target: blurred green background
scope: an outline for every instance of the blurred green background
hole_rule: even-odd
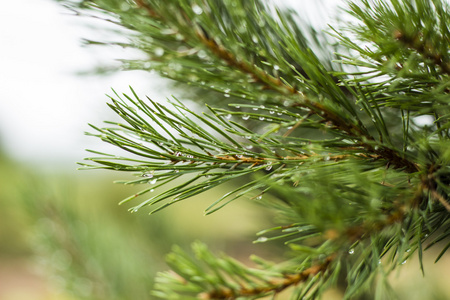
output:
[[[3,207],[0,211],[0,300],[53,299],[152,299],[149,295],[156,272],[166,270],[164,257],[175,243],[186,248],[195,240],[205,241],[214,249],[225,252],[247,262],[250,254],[255,253],[267,257],[275,257],[273,247],[261,247],[252,244],[256,232],[272,225],[268,212],[250,201],[240,201],[208,217],[203,215],[203,210],[215,199],[227,191],[227,186],[167,209],[149,217],[144,209],[137,213],[132,214],[127,211],[127,207],[116,205],[119,201],[142,188],[125,186],[111,183],[116,179],[131,175],[100,171],[74,171],[62,171],[42,171],[38,168],[26,167],[9,159],[3,152],[0,158],[0,199]]]

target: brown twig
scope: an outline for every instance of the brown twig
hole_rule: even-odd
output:
[[[363,132],[359,127],[338,115],[319,102],[315,102],[310,99],[303,93],[283,83],[279,78],[275,78],[269,75],[265,72],[257,68],[251,66],[244,62],[240,61],[231,53],[222,46],[218,44],[212,39],[208,37],[202,32],[197,32],[200,39],[209,49],[219,57],[226,61],[228,65],[236,67],[243,72],[251,75],[256,81],[267,85],[266,87],[280,92],[295,94],[301,97],[301,101],[293,105],[293,107],[302,107],[310,110],[308,116],[315,114],[328,121],[341,130],[352,136],[361,140],[374,141],[373,137]],[[417,165],[402,157],[395,151],[386,147],[375,148],[369,144],[361,141],[360,145],[370,152],[375,153],[381,158],[388,160],[393,168],[402,169],[409,173],[417,172],[419,168]],[[298,123],[297,127],[301,124]]]
[[[257,82],[263,83],[266,89],[272,89],[276,90],[285,94],[293,94],[297,91],[292,87],[286,85],[278,78],[272,76],[263,70],[255,67],[255,66],[240,60],[238,60],[236,56],[214,40],[206,35],[203,30],[197,30],[196,32],[198,37],[203,44],[212,52],[218,57],[226,62],[229,66],[238,68],[241,71],[249,75]]]
[[[348,155],[341,155],[323,156],[316,154],[310,155],[286,156],[281,156],[278,158],[249,157],[244,156],[226,155],[215,155],[214,158],[229,162],[233,162],[241,164],[251,164],[255,166],[269,163],[289,161],[303,161],[309,159],[313,157],[318,158],[324,161],[338,161],[342,160],[347,159],[354,156]]]
[[[405,218],[407,211],[407,206],[400,204],[390,210],[386,216],[385,220],[376,222],[364,222],[360,225],[351,227],[346,230],[344,236],[352,241],[356,241],[360,239],[364,236],[373,232],[378,232],[394,224],[402,222]],[[450,213],[450,204],[434,187],[436,183],[433,173],[436,171],[437,167],[432,164],[428,169],[428,174],[422,176],[421,182],[419,183],[409,204],[411,208],[418,208],[424,199],[424,192],[428,191],[433,199],[439,201]],[[332,229],[325,233],[326,237],[334,240],[343,236],[336,231]]]
[[[450,205],[443,196],[438,193],[435,189],[430,189],[431,196],[435,199],[439,201],[447,210],[448,211],[450,212]]]
[[[436,181],[434,173],[440,168],[434,165],[431,165],[428,169],[428,173],[427,175],[422,177],[422,183],[420,188],[422,191],[429,191],[430,194],[433,199],[439,201],[446,209],[446,210],[450,212],[450,204],[436,189]]]
[[[324,262],[310,267],[299,273],[293,274],[287,274],[281,279],[277,278],[270,280],[269,284],[250,288],[242,287],[238,290],[224,289],[209,291],[211,292],[201,293],[198,297],[205,300],[209,299],[213,299],[217,300],[221,299],[232,300],[236,299],[240,297],[245,297],[268,294],[271,293],[279,293],[290,287],[306,281],[312,277],[324,272],[328,269],[332,261],[336,258],[335,253],[326,258]]]
[[[404,206],[401,206],[396,209],[392,211],[387,215],[385,220],[376,222],[364,222],[360,225],[358,225],[347,228],[343,234],[339,234],[336,230],[332,229],[328,230],[325,234],[326,237],[333,240],[344,237],[346,241],[350,241],[352,243],[362,239],[367,236],[373,233],[377,233],[395,224],[401,223],[405,218],[406,214],[406,210]]]
[[[297,128],[307,119],[314,113],[310,112],[302,118],[284,134],[283,133],[283,137],[287,137],[288,136]]]
[[[392,167],[399,169],[403,169],[410,174],[419,171],[419,166],[402,157],[395,151],[386,147],[375,148],[363,140],[374,141],[374,138],[366,133],[359,127],[348,120],[343,119],[340,115],[330,109],[321,103],[311,100],[303,93],[284,83],[278,78],[273,77],[263,70],[237,58],[234,54],[218,43],[212,38],[207,35],[203,28],[197,26],[196,33],[197,38],[202,42],[204,46],[230,66],[237,68],[242,72],[251,76],[257,82],[263,84],[265,88],[280,92],[283,94],[291,94],[296,95],[300,98],[298,102],[293,105],[293,107],[300,107],[308,109],[310,114],[314,114],[331,123],[337,128],[345,132],[349,135],[360,140],[359,145],[367,150],[379,156],[379,159],[386,159]],[[136,0],[137,5],[145,9],[152,18],[162,19],[162,17],[146,3],[142,0]]]
[[[136,4],[140,7],[145,9],[149,15],[151,17],[157,19],[161,19],[161,16],[148,5],[142,0],[135,0]]]
[[[408,47],[415,50],[425,58],[433,61],[434,64],[438,65],[441,69],[444,74],[450,75],[450,63],[447,61],[445,61],[441,54],[434,49],[430,42],[426,42],[420,38],[420,34],[414,35],[416,36],[409,35],[397,29],[394,33],[394,38],[402,43]]]

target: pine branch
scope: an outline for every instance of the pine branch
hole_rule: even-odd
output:
[[[284,270],[255,269],[249,268],[226,256],[216,257],[203,244],[195,243],[191,246],[197,258],[192,258],[179,248],[174,248],[172,253],[168,257],[168,262],[176,272],[161,273],[157,279],[156,289],[154,295],[165,299],[177,292],[181,293],[185,299],[222,299],[259,298],[269,295],[275,295],[292,286],[304,285],[303,293],[305,294],[311,290],[315,284],[330,276],[329,267],[337,257],[333,254],[315,263],[310,263],[299,272]],[[255,257],[254,261],[267,266],[267,263]],[[203,277],[207,280],[199,280]],[[201,290],[208,290],[207,293]]]
[[[440,53],[430,45],[430,42],[424,41],[420,39],[420,33],[415,36],[409,36],[404,33],[398,31],[394,32],[394,36],[397,40],[401,42],[406,46],[411,48],[415,50],[426,59],[430,59],[434,64],[438,65],[441,69],[444,74],[450,75],[450,62],[446,61],[442,54]]]
[[[437,200],[450,212],[450,206],[449,202],[445,199],[444,198],[443,196],[439,194],[436,190],[432,189],[431,192],[432,197]]]
[[[102,157],[88,159],[108,169],[137,172],[143,179],[124,182],[126,184],[142,184],[155,182],[160,179],[167,180],[154,187],[159,187],[170,182],[165,178],[176,177],[191,173],[195,174],[200,173],[190,181],[193,185],[183,185],[183,189],[177,187],[151,198],[137,207],[130,209],[134,211],[145,205],[152,205],[171,197],[175,197],[173,202],[177,202],[204,190],[211,188],[226,181],[263,170],[273,170],[268,177],[279,176],[281,171],[285,172],[293,166],[313,161],[336,162],[357,157],[361,159],[377,159],[366,155],[320,155],[313,152],[298,151],[291,147],[286,148],[293,155],[279,155],[276,150],[278,142],[256,133],[242,130],[238,125],[223,118],[214,110],[215,118],[207,115],[203,117],[194,113],[179,103],[173,103],[180,110],[180,114],[175,114],[163,106],[152,101],[153,109],[135,95],[136,101],[125,95],[128,101],[132,102],[136,108],[130,107],[123,101],[114,101],[110,107],[125,119],[129,125],[111,122],[119,128],[99,128],[91,126],[101,134],[94,135],[135,155],[143,157],[145,161],[138,158],[132,159],[108,155]],[[197,119],[223,137],[229,140],[230,144],[225,143],[194,122],[187,114]],[[120,202],[125,203],[136,197],[154,190],[153,186]],[[150,125],[138,111],[148,112],[155,125]],[[273,117],[272,122],[282,122],[288,125],[297,121]],[[249,143],[236,142],[226,131],[238,138],[245,138]],[[176,137],[166,128],[167,124],[180,134],[180,138]],[[262,153],[249,150],[254,147],[262,147],[266,150]],[[134,137],[138,137],[142,141],[150,143],[148,146],[141,142],[134,141]],[[82,164],[85,168],[99,168],[94,165]],[[218,110],[223,114],[229,115],[230,111]],[[259,187],[265,184],[261,182],[252,184]],[[203,178],[207,179],[197,184],[193,183]],[[252,114],[256,118],[260,118],[261,114]],[[160,133],[160,129],[164,130],[167,136]],[[152,162],[145,159],[151,159],[162,162]],[[161,150],[152,149],[151,144]],[[221,170],[227,170],[228,175],[224,174]],[[122,161],[126,164],[111,161]],[[138,163],[132,166],[127,163]],[[288,178],[288,173],[282,177]]]
[[[319,264],[312,266],[301,272],[296,274],[285,274],[284,279],[272,280],[271,285],[248,288],[242,288],[236,291],[226,290],[218,290],[207,293],[203,293],[199,295],[199,299],[237,299],[240,297],[249,297],[254,296],[265,295],[270,293],[277,294],[290,287],[298,284],[303,283],[320,274],[325,272],[330,264],[333,260],[335,256],[331,256],[326,259],[324,263]]]
[[[155,296],[171,299],[220,299],[255,298],[277,293],[295,285],[294,299],[316,298],[328,284],[334,284],[341,267],[345,268],[348,285],[345,297],[352,298],[374,281],[376,272],[389,272],[417,253],[421,262],[423,250],[447,238],[450,230],[450,179],[449,158],[450,114],[448,96],[448,48],[450,33],[446,25],[450,19],[450,11],[440,1],[418,0],[414,2],[392,0],[387,3],[375,0],[349,4],[349,12],[361,23],[351,24],[346,30],[334,29],[334,35],[349,52],[337,55],[341,59],[336,72],[330,62],[314,53],[291,13],[272,10],[258,1],[137,0],[127,4],[126,9],[116,0],[94,1],[90,8],[112,13],[123,26],[135,31],[128,47],[143,49],[149,60],[124,62],[128,69],[154,69],[166,77],[204,89],[208,95],[225,104],[220,107],[207,106],[209,113],[196,113],[178,101],[167,107],[150,99],[141,99],[136,94],[111,97],[110,108],[122,118],[122,122],[106,122],[112,127],[100,128],[92,125],[96,137],[129,153],[124,157],[101,153],[82,166],[132,172],[140,178],[121,182],[127,184],[151,184],[122,202],[127,202],[143,195],[154,195],[132,208],[133,213],[145,206],[159,205],[154,212],[228,182],[238,182],[237,186],[212,203],[206,210],[207,215],[243,196],[248,196],[273,208],[287,225],[261,231],[256,242],[282,241],[290,247],[295,259],[277,266],[261,263],[261,270],[250,269],[226,257],[220,259],[198,244],[192,248],[198,257],[194,260],[178,248],[169,257],[169,263],[178,275],[167,273],[160,275]],[[432,124],[419,124],[418,117],[434,117]],[[264,195],[269,193],[279,200],[265,200]],[[383,265],[379,261],[386,256],[392,256]],[[449,248],[445,246],[438,258]]]
[[[309,114],[315,114],[323,118],[324,122],[330,122],[337,130],[345,132],[351,137],[363,140],[374,141],[374,138],[367,133],[367,131],[349,120],[343,118],[326,106],[310,99],[302,92],[297,90],[290,85],[278,78],[273,77],[260,69],[254,67],[254,66],[238,60],[235,56],[224,47],[220,45],[212,38],[205,34],[205,30],[200,27],[196,31],[196,35],[205,46],[220,59],[226,62],[230,67],[238,69],[244,73],[250,75],[254,81],[262,84],[263,88],[270,89],[283,94],[294,94],[298,100],[291,106],[309,109]],[[398,168],[404,169],[410,173],[419,171],[417,166],[400,155],[394,150],[384,146],[380,149],[376,149],[371,145],[367,143],[361,143],[361,146],[378,155],[379,157],[388,161],[388,165]],[[163,16],[157,14],[148,4],[143,1],[137,1],[138,5],[146,10],[151,17],[162,20]],[[195,25],[185,14],[184,16],[188,18],[187,23],[195,27]],[[319,67],[318,70],[323,71],[323,76],[329,76],[327,72]]]

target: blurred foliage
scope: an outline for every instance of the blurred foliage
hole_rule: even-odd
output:
[[[12,260],[32,260],[39,274],[43,275],[56,290],[65,291],[77,299],[149,299],[154,275],[157,271],[166,269],[163,255],[168,252],[175,241],[185,247],[194,240],[201,239],[218,248],[227,249],[247,259],[250,253],[257,251],[252,244],[242,245],[243,240],[252,240],[253,232],[267,226],[267,213],[262,208],[249,204],[237,212],[230,209],[209,217],[204,217],[200,211],[207,205],[207,199],[210,194],[189,203],[156,215],[150,219],[146,214],[130,214],[116,203],[134,189],[127,189],[111,183],[111,178],[94,172],[79,174],[65,172],[48,174],[19,165],[2,156],[0,162],[0,177],[2,184],[0,191],[0,199],[5,207],[0,212],[0,258]],[[209,231],[212,227],[216,228],[215,232]],[[268,255],[271,247],[266,250]]]

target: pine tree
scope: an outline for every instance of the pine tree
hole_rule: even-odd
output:
[[[153,213],[228,182],[237,183],[236,187],[211,203],[204,213],[211,214],[232,201],[247,197],[272,209],[278,216],[279,226],[259,232],[256,242],[282,241],[289,258],[277,265],[258,257],[252,257],[258,267],[250,268],[226,255],[214,255],[203,243],[193,243],[193,255],[177,247],[166,257],[172,271],[158,274],[153,295],[163,299],[254,299],[272,295],[274,300],[281,291],[291,288],[292,299],[316,299],[329,287],[346,282],[345,299],[353,299],[365,293],[381,299],[390,299],[386,275],[417,253],[421,263],[424,250],[444,241],[437,262],[450,246],[450,205],[449,94],[450,56],[448,52],[450,11],[445,1],[438,0],[390,1],[368,0],[349,2],[346,11],[354,20],[338,28],[330,27],[327,33],[318,32],[298,18],[294,11],[277,9],[261,0],[95,0],[76,2],[65,0],[65,4],[79,15],[91,14],[128,29],[128,42],[86,41],[92,44],[118,45],[140,50],[148,56],[144,60],[123,60],[124,69],[154,70],[178,83],[175,91],[189,95],[208,109],[201,114],[174,98],[168,107],[131,90],[129,94],[113,94],[108,105],[121,118],[122,122],[107,122],[109,127],[92,126],[94,136],[127,152],[126,157],[96,152],[82,168],[100,168],[134,173],[138,178],[122,183],[131,185],[146,184],[142,191],[125,199],[121,203],[143,200],[132,208],[132,213],[149,207]]]

